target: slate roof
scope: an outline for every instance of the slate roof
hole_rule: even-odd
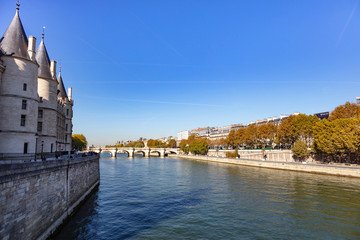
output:
[[[28,39],[19,16],[19,13],[18,8],[12,21],[9,26],[0,40],[0,51],[4,55],[8,55],[26,58],[30,60],[30,58],[27,51],[28,45]]]
[[[49,78],[51,79],[52,77],[50,69],[50,59],[44,43],[44,38],[42,38],[42,40],[36,52],[36,60],[39,65],[38,72],[38,76],[41,77],[45,78]]]
[[[58,97],[59,97],[65,100],[66,99],[68,98],[66,93],[62,78],[61,73],[61,71],[60,71],[57,79],[58,83],[57,89],[58,91]]]

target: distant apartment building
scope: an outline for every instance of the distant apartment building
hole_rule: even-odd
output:
[[[178,141],[180,141],[184,139],[184,140],[189,139],[187,138],[191,135],[189,130],[184,130],[186,131],[182,131],[177,133],[177,137]]]
[[[189,136],[193,134],[200,137],[205,137],[211,139],[215,139],[226,138],[229,134],[231,130],[237,130],[244,127],[255,124],[257,126],[266,124],[271,123],[278,126],[286,119],[291,115],[281,115],[279,117],[275,116],[260,120],[252,121],[247,125],[240,124],[236,124],[220,127],[202,127],[191,130],[182,131],[178,133],[178,141],[181,141],[183,139],[188,139]],[[324,112],[312,114],[319,118],[319,120],[326,119],[331,115],[331,111],[327,111],[329,112]],[[360,106],[360,97],[356,97],[356,103]],[[300,115],[299,111],[292,114],[293,115]]]
[[[195,135],[201,137],[205,137],[213,140],[217,139],[226,138],[232,130],[236,131],[238,129],[247,127],[249,125],[239,124],[231,124],[233,125],[229,125],[221,127],[202,127],[190,130],[183,131],[178,133],[178,141],[181,141],[183,139],[187,139],[191,135]],[[272,123],[276,125],[280,125],[282,121],[289,117],[289,115],[280,115],[280,117],[273,117],[261,120],[254,121],[250,122],[249,126],[250,125],[252,124],[261,125],[269,123]],[[294,113],[295,115],[299,113]]]

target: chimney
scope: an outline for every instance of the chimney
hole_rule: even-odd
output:
[[[36,38],[33,36],[29,36],[28,48],[28,52],[30,59],[34,61],[35,60],[35,56],[36,52],[35,53],[36,42]]]
[[[56,61],[52,60],[51,59],[50,68],[51,74],[54,79],[56,79]]]
[[[68,96],[69,100],[72,100],[72,89],[70,86],[68,89]]]

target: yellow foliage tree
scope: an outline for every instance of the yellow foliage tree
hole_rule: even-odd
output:
[[[360,106],[354,103],[347,102],[343,105],[341,105],[335,108],[333,112],[330,113],[329,120],[332,121],[337,119],[346,118],[350,118],[355,117],[360,115]]]

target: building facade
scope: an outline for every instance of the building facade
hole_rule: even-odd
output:
[[[69,88],[69,95],[66,94],[61,74],[56,79],[56,62],[50,60],[44,41],[44,33],[40,43],[36,51],[36,38],[31,35],[28,39],[23,26],[19,14],[19,4],[17,4],[15,15],[0,41],[0,153],[19,154],[26,154],[43,153],[61,151],[71,151],[72,120],[73,112],[72,113],[73,102],[71,94],[71,88]]]

